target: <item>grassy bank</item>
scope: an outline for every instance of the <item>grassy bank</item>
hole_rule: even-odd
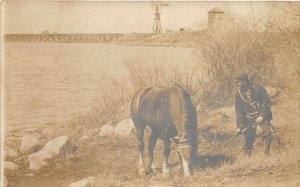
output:
[[[25,158],[17,163],[22,167],[17,171],[4,173],[12,186],[66,186],[73,182],[89,176],[96,176],[96,186],[253,186],[282,185],[295,186],[299,185],[300,150],[299,107],[299,89],[295,83],[299,78],[297,74],[297,54],[280,52],[284,50],[290,51],[282,40],[275,40],[281,44],[279,45],[274,42],[273,33],[261,34],[246,33],[238,31],[230,35],[207,35],[208,33],[198,33],[194,51],[205,65],[201,71],[183,66],[167,66],[163,63],[142,65],[134,62],[125,63],[132,84],[130,88],[126,87],[118,80],[111,80],[112,89],[105,91],[99,101],[99,106],[88,113],[79,115],[75,118],[63,129],[52,129],[53,134],[47,134],[44,138],[48,140],[61,134],[67,134],[72,142],[79,147],[79,154],[74,157],[56,158],[50,162],[49,166],[35,172],[29,171]],[[155,151],[155,159],[159,172],[142,177],[137,175],[137,165],[138,155],[135,134],[127,138],[115,137],[97,137],[93,131],[110,121],[118,122],[125,118],[130,118],[129,108],[132,95],[136,91],[149,86],[169,86],[173,84],[179,84],[186,88],[191,95],[199,116],[198,127],[199,145],[198,160],[193,172],[193,177],[185,179],[182,174],[182,169],[174,148],[170,157],[171,171],[169,179],[162,179],[161,174],[162,150],[162,142],[158,142]],[[273,107],[274,118],[272,122],[284,144],[278,145],[274,135],[270,156],[262,155],[262,144],[260,132],[258,131],[254,154],[251,158],[245,157],[241,152],[239,137],[230,143],[229,140],[234,136],[235,124],[235,113],[233,107],[233,95],[236,91],[233,86],[233,78],[241,71],[264,74],[264,84],[281,88],[284,90],[277,99]],[[283,71],[283,63],[287,63],[287,70]],[[283,59],[289,58],[288,63]],[[250,36],[244,39],[244,35]],[[148,134],[145,141],[148,142]],[[172,149],[176,145],[172,143]],[[203,73],[209,76],[204,77]],[[272,49],[276,53],[271,53]]]

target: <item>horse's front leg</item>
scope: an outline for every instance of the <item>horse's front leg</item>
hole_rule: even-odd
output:
[[[163,173],[162,174],[163,178],[165,178],[169,176],[169,166],[168,161],[171,150],[170,147],[170,139],[168,138],[166,138],[162,141],[164,141],[164,160],[162,165],[162,169]]]
[[[146,174],[144,166],[143,156],[144,146],[144,133],[145,127],[137,127],[137,134],[138,146],[139,154],[138,171],[139,175],[142,176]]]
[[[147,173],[150,173],[151,171],[156,172],[156,167],[154,163],[154,159],[153,154],[155,146],[157,141],[158,136],[158,132],[157,134],[153,129],[151,135],[152,136],[150,136],[148,144],[148,157],[149,161],[148,159]]]
[[[185,143],[183,144],[179,144],[178,147],[178,153],[180,156],[181,160],[184,173],[184,176],[187,177],[191,176],[190,164],[191,160],[190,158],[191,154],[191,148],[189,144]]]

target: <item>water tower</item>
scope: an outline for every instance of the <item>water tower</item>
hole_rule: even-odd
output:
[[[214,7],[214,8],[208,11],[208,29],[214,29],[217,25],[220,19],[222,19],[223,15],[224,15],[224,11],[217,7]]]

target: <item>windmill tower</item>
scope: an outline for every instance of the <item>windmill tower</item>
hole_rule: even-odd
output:
[[[164,7],[168,6],[168,4],[161,1],[152,1],[151,4],[152,9],[156,12],[154,12],[154,16],[152,32],[156,34],[162,33],[161,21],[160,17],[161,13],[160,12]]]

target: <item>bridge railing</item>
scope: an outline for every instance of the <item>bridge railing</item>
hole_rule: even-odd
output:
[[[7,42],[47,42],[68,43],[108,43],[113,41],[122,36],[124,36],[124,34],[112,33],[95,33],[91,34],[79,33],[70,34],[64,33],[56,33],[52,34],[5,34],[3,39]]]

